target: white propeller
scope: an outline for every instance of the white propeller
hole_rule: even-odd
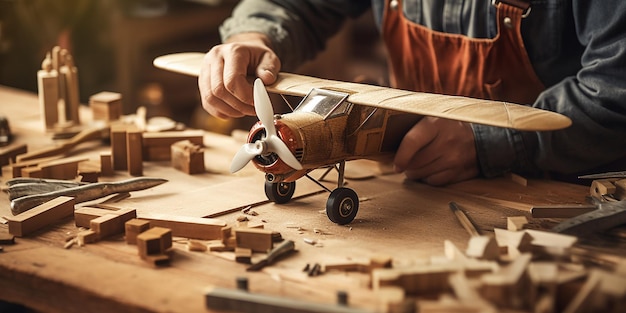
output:
[[[255,110],[258,117],[266,131],[266,136],[262,139],[255,141],[257,142],[244,144],[236,154],[232,160],[230,169],[231,173],[235,173],[244,167],[250,160],[259,155],[266,155],[274,152],[284,162],[291,167],[297,170],[303,169],[300,163],[292,153],[287,146],[277,134],[274,124],[274,114],[272,105],[268,94],[262,81],[257,78],[254,83],[254,88],[253,93]]]

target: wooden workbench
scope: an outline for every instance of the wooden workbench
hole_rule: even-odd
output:
[[[169,182],[151,189],[132,193],[131,197],[116,204],[145,211],[198,216],[214,215],[232,225],[241,213],[217,214],[229,207],[235,209],[251,204],[258,215],[248,217],[253,222],[262,222],[266,228],[277,232],[296,243],[297,254],[257,273],[245,272],[246,266],[235,262],[228,253],[187,251],[183,239],[176,240],[170,266],[156,268],[140,259],[135,246],[127,245],[121,236],[80,247],[64,249],[65,239],[78,231],[72,220],[46,228],[24,238],[16,238],[16,244],[5,246],[0,254],[0,299],[21,304],[46,312],[205,312],[204,296],[208,287],[235,288],[237,276],[249,277],[251,292],[282,296],[318,303],[335,303],[337,290],[349,291],[350,306],[376,311],[383,310],[368,286],[368,276],[360,273],[330,273],[310,278],[302,270],[307,263],[355,260],[366,260],[375,255],[384,254],[391,256],[397,265],[419,264],[429,257],[443,255],[443,241],[448,239],[464,250],[469,236],[449,209],[448,202],[454,201],[463,206],[482,231],[488,234],[493,232],[494,227],[506,228],[506,216],[525,215],[530,219],[530,227],[539,229],[552,226],[554,221],[531,219],[527,209],[536,204],[583,203],[588,192],[588,187],[541,180],[530,180],[525,187],[506,178],[488,180],[477,179],[441,188],[405,181],[402,175],[375,175],[370,178],[352,179],[347,182],[359,195],[361,201],[359,213],[351,225],[339,226],[329,221],[323,211],[328,194],[323,192],[300,197],[285,205],[263,202],[263,175],[250,166],[235,175],[228,174],[230,159],[241,143],[230,137],[207,133],[205,137],[207,173],[189,176],[172,168],[168,162],[144,162],[144,176],[168,178]],[[15,143],[27,142],[30,149],[55,144],[44,134],[37,108],[36,95],[0,87],[1,114],[7,116],[15,136]],[[93,155],[111,148],[99,142],[84,143],[75,150],[77,154]],[[3,192],[0,196],[0,216],[10,215],[9,200]],[[372,163],[356,162],[347,164],[348,169],[367,169]],[[117,172],[110,180],[128,178],[127,172]],[[317,245],[305,244],[304,238],[317,240]],[[5,170],[2,177],[3,182],[11,178]],[[7,225],[0,225],[0,232],[7,232]]]

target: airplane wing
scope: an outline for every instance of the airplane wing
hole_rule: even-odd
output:
[[[452,96],[403,90],[386,87],[322,79],[313,77],[281,72],[276,83],[266,87],[269,92],[298,96],[304,96],[313,88],[327,89],[349,93],[348,101],[355,104],[370,106],[421,115],[432,116],[461,121],[527,131],[546,131],[562,129],[571,125],[571,120],[567,117],[558,113],[517,104],[500,101],[487,100],[458,96]],[[167,55],[156,58],[153,63],[156,67],[183,74],[194,76],[198,76],[204,53],[190,52]]]

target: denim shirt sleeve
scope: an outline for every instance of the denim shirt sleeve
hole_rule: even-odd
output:
[[[599,1],[574,1],[556,1],[561,5],[553,7],[570,16],[572,27],[564,27],[568,23],[562,23],[561,28],[543,29],[546,33],[557,34],[558,38],[551,38],[553,50],[541,53],[531,49],[543,46],[537,43],[544,34],[525,34],[524,40],[530,48],[529,53],[538,75],[549,86],[537,99],[533,107],[559,112],[572,119],[573,124],[567,129],[549,132],[522,132],[508,129],[504,130],[482,125],[472,125],[475,135],[477,152],[482,173],[489,178],[510,171],[526,174],[537,174],[543,172],[552,172],[567,174],[586,172],[626,157],[626,1],[621,0]],[[564,65],[570,63],[574,58],[577,63],[575,72],[569,74]],[[531,14],[537,13],[539,8],[533,8]]]
[[[233,34],[252,31],[267,34],[272,41],[273,47],[280,59],[284,70],[293,70],[302,63],[315,57],[317,53],[325,48],[326,41],[339,30],[347,18],[355,18],[364,13],[371,5],[370,0],[333,1],[311,0],[306,1],[264,0],[243,0],[237,6],[233,12],[232,16],[225,21],[220,28],[220,33],[223,41]]]

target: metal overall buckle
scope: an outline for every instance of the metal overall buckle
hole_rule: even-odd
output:
[[[524,18],[528,17],[531,11],[530,1],[516,0],[491,0],[491,4],[495,7],[501,2],[503,2],[509,5],[517,7],[524,10],[522,13],[522,18]]]

